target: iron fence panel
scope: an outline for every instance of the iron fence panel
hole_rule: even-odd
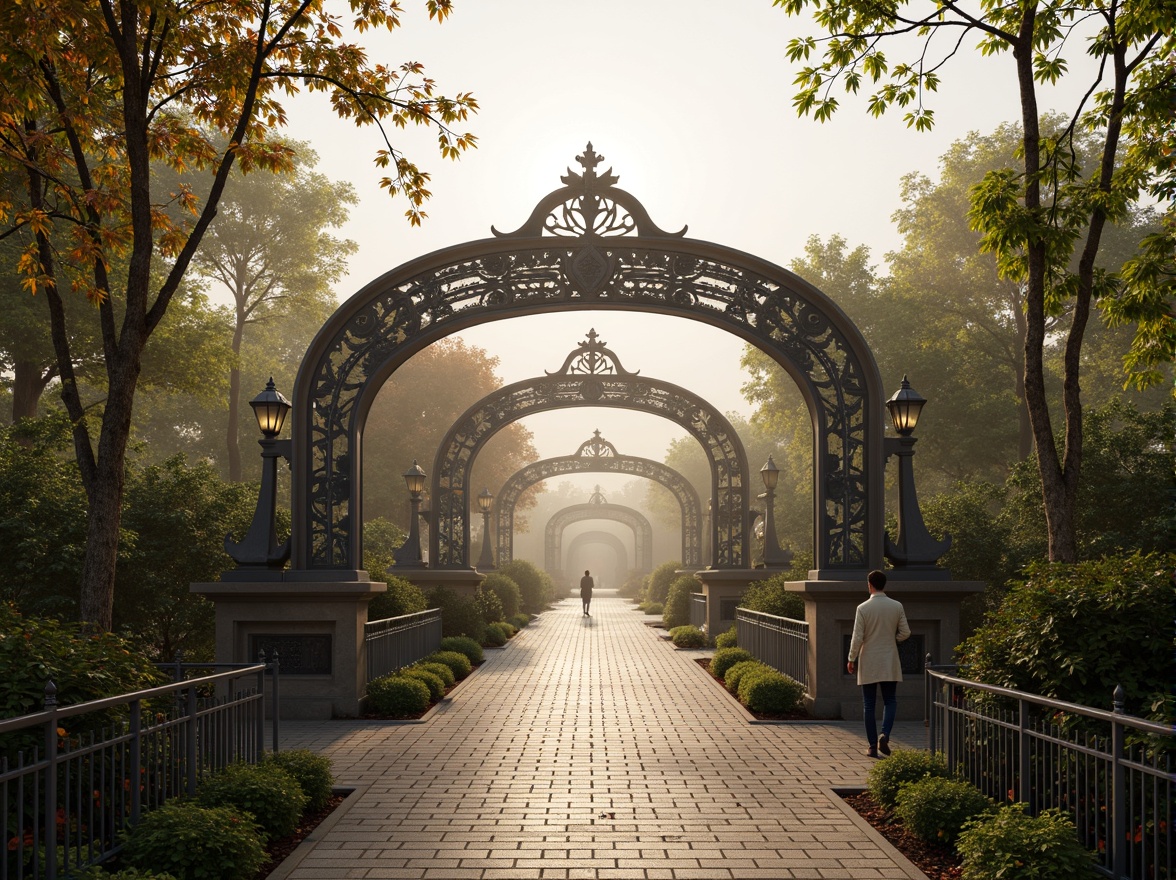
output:
[[[755,658],[804,685],[805,692],[809,692],[808,659],[809,629],[807,622],[768,614],[739,607],[736,612],[736,631],[739,646],[749,651]]]
[[[707,621],[707,599],[705,595],[700,593],[691,593],[690,612],[690,624],[695,627],[702,629]],[[715,633],[711,633],[712,637],[718,635]]]
[[[422,612],[365,623],[364,634],[367,659],[367,681],[369,682],[416,662],[440,649],[442,634],[441,609],[430,609]]]

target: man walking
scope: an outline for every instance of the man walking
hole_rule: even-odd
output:
[[[594,586],[594,582],[590,574],[589,570],[585,570],[584,575],[581,579],[580,584],[580,593],[583,604],[583,612],[584,616],[590,616],[589,609]]]
[[[869,746],[867,756],[873,758],[890,754],[889,737],[895,721],[897,708],[896,686],[903,676],[897,644],[910,636],[910,630],[902,604],[885,595],[886,575],[880,570],[869,572],[867,579],[870,598],[857,607],[846,671],[857,674],[857,682],[862,688],[864,719]],[[877,690],[880,684],[884,706],[882,733],[878,735],[875,715]]]

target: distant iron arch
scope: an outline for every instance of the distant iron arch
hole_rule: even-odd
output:
[[[582,171],[568,170],[561,187],[540,200],[528,220],[516,231],[458,245],[414,260],[372,281],[338,308],[309,346],[295,384],[292,443],[292,564],[299,578],[330,580],[362,579],[362,433],[367,414],[379,388],[401,364],[425,347],[464,328],[517,316],[580,310],[643,311],[701,321],[734,334],[770,355],[796,382],[812,418],[814,451],[814,578],[841,579],[882,564],[884,541],[883,490],[884,397],[876,363],[860,332],[831,299],[792,272],[741,251],[659,229],[639,201],[618,186],[613,170],[597,173],[602,158],[590,145],[577,159]],[[468,521],[469,495],[459,516]]]
[[[499,566],[513,560],[514,515],[519,498],[526,489],[539,482],[556,476],[578,473],[620,473],[649,479],[659,483],[673,494],[680,507],[682,528],[681,557],[685,568],[702,568],[702,509],[697,490],[681,473],[660,462],[622,454],[596,429],[592,437],[582,443],[574,454],[540,460],[523,467],[506,480],[496,497],[494,511],[496,556]]]
[[[610,407],[647,412],[673,421],[698,440],[707,456],[711,477],[711,568],[750,568],[748,464],[742,443],[730,421],[704,399],[679,386],[626,370],[617,355],[592,331],[566,357],[560,369],[510,384],[480,399],[455,420],[439,446],[432,468],[430,566],[450,569],[469,568],[470,533],[469,500],[471,472],[478,453],[494,434],[513,422],[535,413],[586,406]]]
[[[597,544],[609,547],[615,555],[616,563],[614,570],[615,586],[620,587],[628,578],[630,570],[627,548],[621,538],[610,532],[595,530],[578,534],[571,540],[565,553],[567,569],[569,573],[580,571],[579,565],[572,569],[572,563],[576,558],[576,554],[585,547]]]
[[[634,539],[634,565],[638,572],[645,574],[652,570],[652,529],[648,519],[638,511],[628,506],[606,503],[598,490],[588,503],[572,505],[559,511],[550,518],[545,528],[545,569],[552,575],[564,571],[562,555],[562,537],[565,529],[575,523],[593,520],[607,520],[617,522],[633,530]]]

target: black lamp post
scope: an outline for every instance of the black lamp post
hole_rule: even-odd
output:
[[[277,459],[290,457],[290,440],[277,440],[291,408],[290,402],[276,390],[272,376],[264,390],[250,402],[263,437],[258,443],[262,448],[263,464],[261,486],[253,520],[245,538],[239,542],[234,542],[230,535],[226,535],[224,545],[226,552],[237,562],[240,569],[283,569],[290,555],[290,542],[288,538],[280,547],[277,542],[275,524]]]
[[[410,525],[409,534],[402,546],[395,551],[393,568],[423,568],[425,565],[422,554],[418,521],[419,509],[427,476],[414,459],[412,465],[403,475],[410,497]]]
[[[898,457],[899,504],[897,542],[886,538],[885,555],[897,569],[932,571],[944,571],[937,566],[938,559],[951,548],[951,537],[947,535],[944,541],[936,541],[926,529],[918,504],[913,474],[914,444],[918,441],[912,435],[926,400],[913,390],[905,374],[900,389],[886,402],[897,437],[886,439],[885,452],[887,456],[894,455]]]
[[[780,471],[770,454],[760,473],[767,492],[756,497],[765,500],[765,510],[763,524],[763,544],[764,550],[763,559],[765,568],[786,568],[791,564],[792,552],[780,549],[774,524],[774,496]]]
[[[490,518],[494,496],[488,489],[484,488],[477,498],[479,508],[483,516],[483,537],[481,553],[476,568],[483,571],[493,570],[495,567],[492,553],[490,537]]]

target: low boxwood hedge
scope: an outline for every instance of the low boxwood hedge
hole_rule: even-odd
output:
[[[397,675],[388,675],[374,680],[368,684],[368,698],[371,708],[378,714],[393,718],[402,718],[422,712],[429,708],[430,700],[430,693],[427,686],[420,680]]]

